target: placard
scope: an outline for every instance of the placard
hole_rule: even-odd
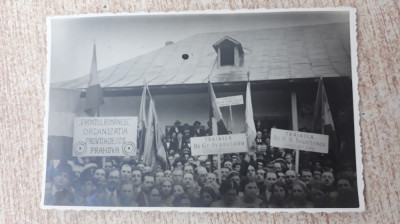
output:
[[[136,155],[137,133],[137,117],[97,117],[93,118],[85,117],[80,118],[75,118],[74,123],[74,131],[73,156],[129,156]]]
[[[200,137],[191,137],[191,144],[192,148],[191,149],[192,155],[210,155],[215,154],[234,153],[247,152],[248,148],[246,134],[232,134],[228,135],[220,135]]]
[[[271,131],[271,141],[270,143],[272,147],[286,148],[306,151],[322,153],[328,153],[329,141],[329,136],[327,135],[317,134],[305,132],[294,131],[284,130],[272,128]]]
[[[239,105],[244,104],[243,97],[242,95],[238,95],[234,96],[231,96],[227,97],[217,98],[217,103],[219,107],[231,106],[235,105]]]

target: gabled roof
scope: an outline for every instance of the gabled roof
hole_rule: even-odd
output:
[[[209,76],[212,83],[247,81],[247,72],[251,81],[324,77],[351,76],[350,49],[349,23],[337,23],[309,26],[277,28],[231,32],[204,33],[194,35],[175,43],[99,71],[99,79],[102,87],[111,88],[143,86],[144,80],[150,85],[165,85],[186,84],[207,83]],[[230,66],[217,66],[217,55],[212,46],[219,41],[224,41],[226,37],[242,45],[243,49],[243,63],[240,67]],[[89,74],[83,77],[68,81],[52,84],[52,87],[65,88],[86,88],[89,80]],[[188,60],[181,59],[183,54],[189,54]]]
[[[215,43],[213,44],[213,48],[214,48],[217,53],[220,46],[228,45],[232,45],[238,47],[239,53],[240,55],[244,54],[244,52],[241,43],[234,39],[228,36],[225,36],[225,37],[221,39]]]

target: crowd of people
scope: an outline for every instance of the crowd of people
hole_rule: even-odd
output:
[[[295,155],[294,150],[270,147],[269,128],[259,129],[253,146],[248,153],[226,154],[220,157],[214,156],[191,156],[190,137],[212,135],[211,126],[208,122],[208,129],[202,127],[199,121],[194,122],[193,126],[181,125],[177,120],[173,126],[167,128],[164,142],[168,160],[167,166],[160,165],[152,167],[145,164],[140,156],[124,157],[76,157],[72,160],[59,162],[49,161],[47,171],[44,201],[45,205],[126,207],[209,207],[244,208],[341,208],[358,207],[358,195],[355,169],[352,164],[343,163],[339,165],[320,154],[307,153],[301,156],[298,172],[294,161]],[[222,168],[218,169],[218,162]]]

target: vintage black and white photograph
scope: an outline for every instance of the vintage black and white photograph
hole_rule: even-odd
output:
[[[357,64],[355,34],[355,11],[351,9],[307,9],[301,10],[199,12],[74,16],[53,17],[48,19],[48,42],[47,101],[45,127],[45,148],[42,207],[54,209],[109,209],[203,211],[362,211],[364,207],[357,83]]]

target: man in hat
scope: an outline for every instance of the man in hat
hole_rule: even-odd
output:
[[[205,134],[205,129],[204,131],[201,127],[200,128],[201,124],[199,121],[195,121],[193,125],[193,131],[191,136],[194,137],[198,137],[205,136],[206,132]]]
[[[173,133],[179,134],[177,133],[182,133],[182,131],[181,122],[178,120],[176,120],[173,127],[170,129],[170,133],[168,133],[172,136]]]
[[[48,190],[48,194],[46,194],[45,202],[51,205],[73,205],[75,201],[75,195],[73,191],[71,186],[71,182],[73,175],[71,166],[68,164],[61,164],[55,169],[51,184],[49,183],[46,187]]]

